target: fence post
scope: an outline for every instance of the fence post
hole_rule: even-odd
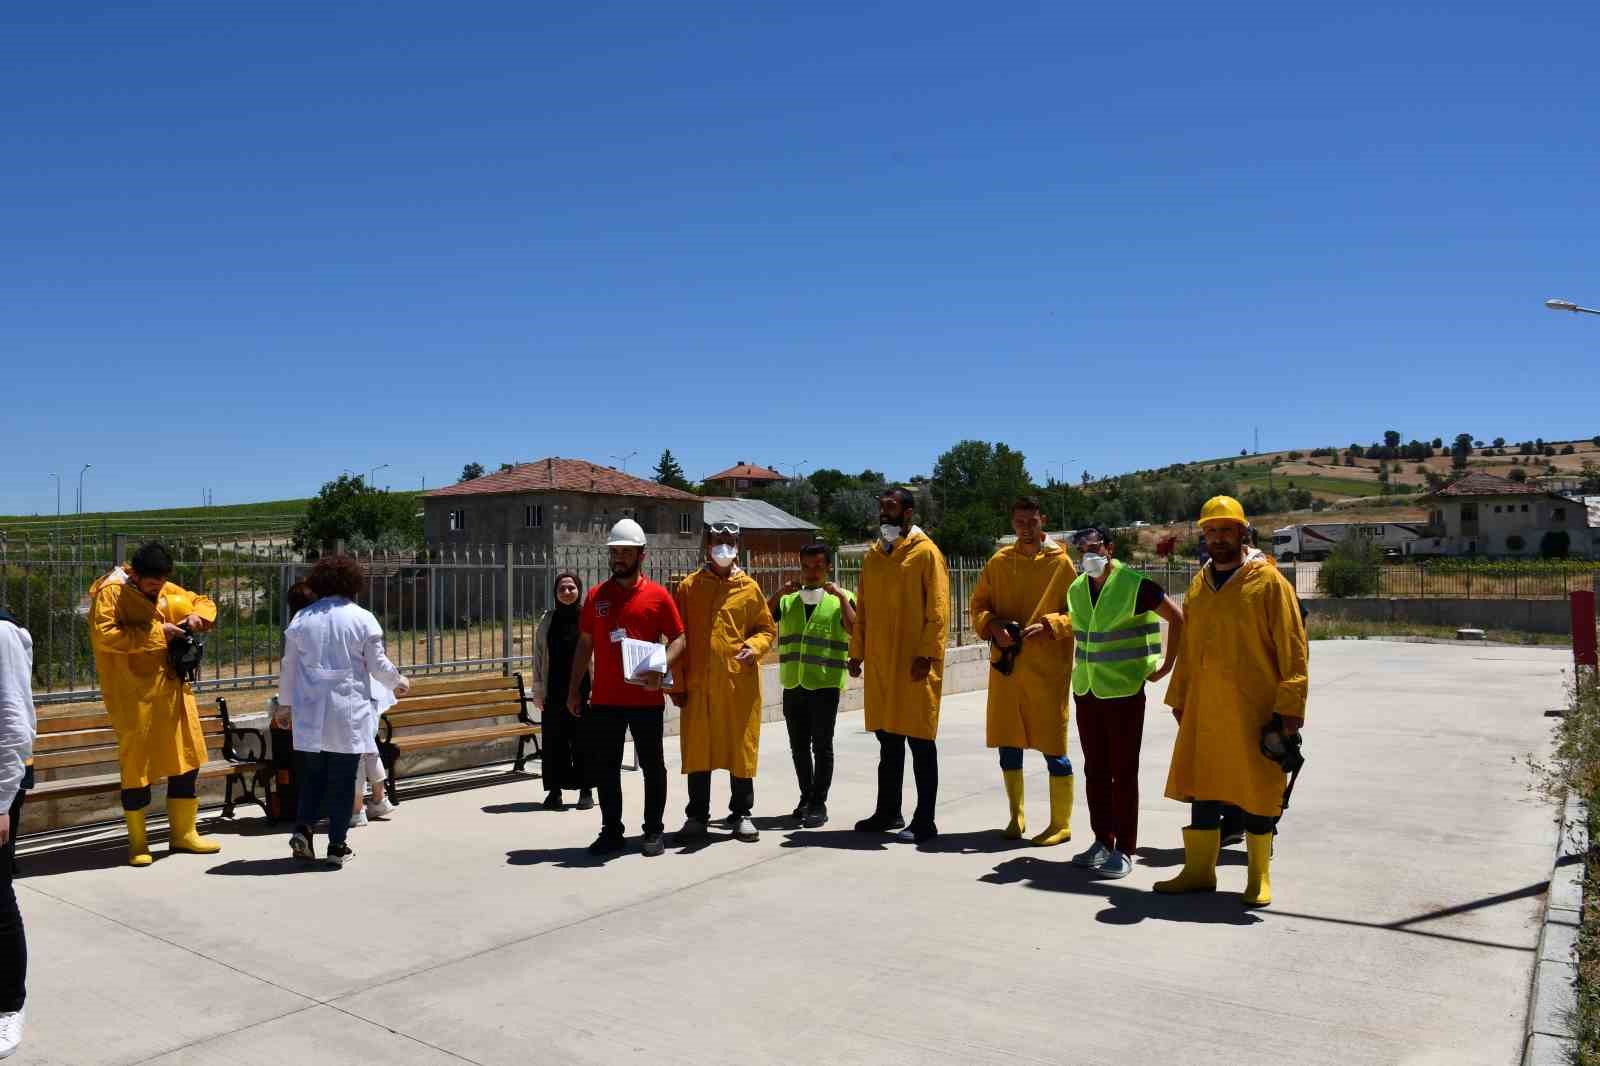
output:
[[[127,549],[127,534],[116,534],[113,539],[113,557],[114,565],[119,566],[123,565],[126,561]]]
[[[507,543],[504,564],[505,600],[503,630],[504,675],[509,677],[513,674],[512,661],[513,650],[514,602],[513,590],[515,577],[514,562],[514,545]]]
[[[1597,655],[1595,599],[1594,591],[1580,590],[1571,593],[1569,599],[1570,604],[1573,651],[1575,666],[1589,668],[1592,672],[1600,663]]]

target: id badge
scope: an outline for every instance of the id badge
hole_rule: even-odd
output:
[[[610,631],[610,641],[614,644],[620,644],[626,638],[627,634],[625,628],[618,628]]]

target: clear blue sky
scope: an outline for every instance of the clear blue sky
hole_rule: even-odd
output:
[[[1600,198],[1599,9],[1590,3],[1287,4],[941,4],[175,3],[5,6],[0,214],[0,352],[5,353],[0,512],[52,511],[51,470],[64,472],[66,504],[87,461],[89,508],[194,505],[208,486],[219,504],[308,494],[341,469],[391,464],[377,479],[397,487],[453,481],[464,462],[638,453],[629,469],[645,471],[667,445],[695,478],[740,460],[917,474],[958,438],[1001,439],[1024,451],[1038,477],[1056,460],[1100,474],[1239,451],[1259,424],[1263,447],[1309,446],[1381,435],[1588,436],[1600,432],[1600,320],[1544,311],[1546,296],[1600,304],[1594,204]]]

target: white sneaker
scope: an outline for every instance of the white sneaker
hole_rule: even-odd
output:
[[[25,1014],[25,1010],[0,1013],[0,1058],[6,1058],[15,1053],[21,1044]]]
[[[759,833],[750,816],[738,816],[734,826],[734,835],[739,841],[752,842],[759,840]]]
[[[1087,869],[1100,869],[1113,852],[1097,839],[1090,848],[1074,857],[1071,861],[1074,866]]]
[[[386,794],[380,802],[368,802],[365,806],[365,813],[369,819],[383,819],[392,814],[397,809]]]
[[[349,823],[350,828],[364,827],[368,825],[368,812],[365,809],[355,812]]]
[[[1112,850],[1104,861],[1097,869],[1098,874],[1103,878],[1112,879],[1119,879],[1127,877],[1131,874],[1133,867],[1131,859],[1126,855],[1118,850]]]

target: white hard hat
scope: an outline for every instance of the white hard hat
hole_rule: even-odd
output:
[[[620,520],[611,528],[607,543],[607,547],[637,547],[642,548],[646,546],[646,536],[641,526],[634,519],[625,518]]]

